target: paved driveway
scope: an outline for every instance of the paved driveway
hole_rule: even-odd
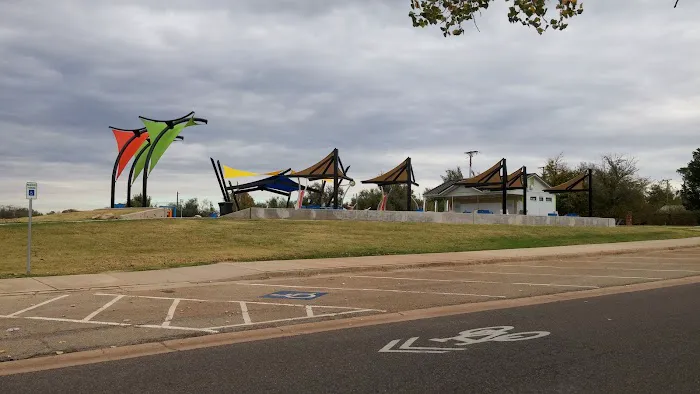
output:
[[[58,292],[44,294],[0,297],[0,360],[6,361],[43,355],[164,340],[173,338],[368,315],[405,311],[440,306],[480,302],[585,290],[700,275],[700,248],[587,258],[473,265],[461,265],[405,270],[379,271],[215,283],[194,286],[151,290]]]

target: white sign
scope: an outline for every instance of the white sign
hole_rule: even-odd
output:
[[[435,353],[435,354],[466,350],[466,346],[490,341],[499,342],[521,341],[539,338],[550,335],[550,332],[544,331],[534,331],[528,332],[508,333],[508,331],[513,329],[513,326],[495,326],[462,331],[457,336],[445,338],[436,338],[430,339],[430,341],[442,343],[453,341],[452,345],[458,347],[424,347],[412,346],[420,337],[415,337],[409,338],[401,346],[395,347],[401,343],[401,339],[391,341],[378,352],[393,353]]]
[[[36,199],[37,195],[38,187],[36,182],[27,182],[26,185],[26,198],[30,200]]]

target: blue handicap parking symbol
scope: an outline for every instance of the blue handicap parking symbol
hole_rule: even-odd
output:
[[[277,298],[299,300],[312,300],[327,294],[326,292],[310,292],[288,291],[278,291],[273,293],[262,296],[262,298]]]
[[[34,196],[35,194],[35,190],[31,189],[27,192],[29,192],[29,196]]]

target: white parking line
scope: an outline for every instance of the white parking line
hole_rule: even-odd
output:
[[[48,300],[32,306],[13,313],[9,315],[6,316],[8,317],[14,317],[19,315],[23,313],[34,309],[50,303],[69,296],[67,293],[66,295],[62,295]]]
[[[582,285],[560,284],[529,283],[527,282],[507,282],[487,281],[469,280],[447,279],[414,278],[408,277],[396,277],[378,276],[356,275],[351,276],[345,276],[351,278],[370,278],[379,279],[402,280],[415,281],[438,282],[465,283],[492,284],[502,284],[513,285],[532,286],[555,287],[563,287],[582,288],[595,289],[599,288],[598,286]]]
[[[166,327],[170,326],[170,323],[173,318],[176,311],[176,309],[181,299],[177,298],[175,298],[168,311],[165,319],[161,326],[162,327]]]
[[[240,301],[242,302],[239,302],[242,313],[242,318],[243,316],[244,323],[249,324],[252,322],[250,317],[246,302]]]
[[[307,305],[305,309],[306,309],[307,317],[314,317],[314,313],[312,307]]]
[[[366,291],[389,292],[397,293],[420,294],[445,295],[470,296],[476,297],[499,298],[506,298],[506,296],[498,295],[499,296],[479,294],[462,293],[440,292],[413,291],[407,290],[380,289],[352,288],[327,287],[323,286],[305,286],[282,284],[272,284],[250,283],[246,283],[236,282],[235,285],[252,286],[277,287],[315,289],[340,290],[347,291]]]
[[[577,270],[586,269],[609,270],[634,271],[640,271],[663,272],[675,272],[696,273],[700,273],[700,271],[694,270],[665,269],[656,269],[634,268],[627,268],[595,267],[563,267],[559,266],[537,265],[516,265],[500,264],[497,266],[508,267],[517,267],[540,268],[567,269],[579,269]]]
[[[113,299],[100,308],[89,315],[83,319],[81,320],[84,321],[89,321],[100,313],[108,308],[125,296],[123,295],[118,295]]]
[[[627,276],[600,275],[572,274],[560,274],[538,273],[516,272],[507,272],[485,271],[450,270],[446,269],[421,269],[421,271],[451,272],[460,273],[494,274],[507,275],[517,275],[548,276],[575,277],[598,278],[627,279],[637,279],[660,280],[665,279],[660,277],[649,277]]]

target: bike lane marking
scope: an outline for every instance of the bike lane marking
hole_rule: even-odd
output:
[[[380,353],[407,353],[442,354],[457,351],[467,350],[466,346],[489,342],[505,342],[520,341],[536,339],[548,336],[551,333],[547,331],[536,331],[508,333],[516,327],[510,326],[495,326],[491,327],[478,328],[461,331],[456,336],[444,338],[433,338],[428,340],[433,342],[444,343],[452,341],[457,342],[452,346],[460,346],[458,347],[422,346],[412,346],[420,337],[412,337],[406,340],[403,344],[399,345],[403,339],[396,339],[389,342],[378,351]]]

